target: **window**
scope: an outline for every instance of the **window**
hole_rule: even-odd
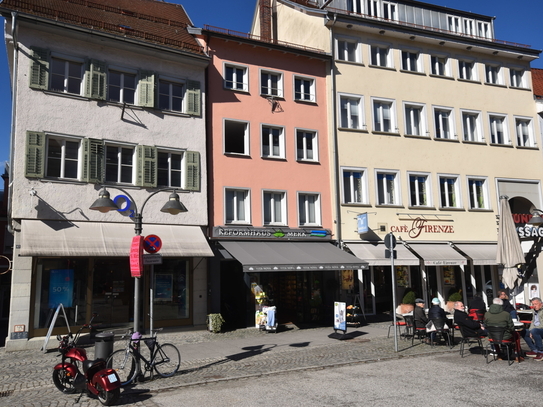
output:
[[[536,145],[533,136],[532,121],[528,118],[515,118],[515,122],[517,138],[517,146],[522,147],[536,147]]]
[[[471,19],[463,19],[464,27],[464,34],[471,36],[475,36],[475,21]]]
[[[360,62],[358,47],[359,46],[357,41],[353,39],[337,38],[337,59],[339,60],[353,62]]]
[[[317,133],[313,131],[301,130],[296,130],[297,156],[297,161],[318,161],[318,154]]]
[[[513,87],[523,88],[527,87],[524,81],[524,70],[518,69],[512,69],[512,68],[508,71],[510,71],[510,86]]]
[[[344,128],[355,129],[361,129],[365,127],[362,116],[362,97],[351,97],[340,95],[340,127]]]
[[[176,153],[172,152],[159,152],[157,154],[157,182],[158,186],[171,187],[175,187],[182,188],[182,163],[183,155],[180,151]]]
[[[489,118],[490,124],[491,144],[499,144],[503,145],[506,144],[510,144],[509,138],[507,133],[506,116],[490,115]]]
[[[248,79],[247,68],[242,66],[228,65],[224,65],[224,87],[227,89],[243,91],[248,91]]]
[[[452,16],[448,16],[448,30],[451,32],[455,33],[459,33],[460,31],[460,18],[458,17]]]
[[[361,4],[363,0],[347,0],[347,10],[351,12],[354,12],[360,14],[362,13],[362,4]]]
[[[76,180],[80,179],[80,167],[79,163],[81,159],[80,140],[73,138],[65,138],[49,136],[47,139],[46,168],[45,176],[63,179],[71,179]]]
[[[402,65],[402,69],[408,71],[417,72],[421,72],[422,70],[419,65],[419,54],[418,52],[406,51],[401,51]]]
[[[398,18],[397,16],[396,5],[397,4],[385,1],[383,3],[383,17],[384,19],[396,21]]]
[[[179,112],[183,112],[183,104],[184,84],[179,82],[174,82],[161,79],[159,83],[158,90],[158,95],[159,109]]]
[[[136,81],[136,75],[134,74],[113,70],[109,70],[108,75],[108,101],[115,102],[133,104],[135,103]]]
[[[405,116],[404,120],[405,128],[405,135],[426,136],[426,125],[425,112],[424,105],[418,105],[406,103],[404,105]]]
[[[391,55],[389,47],[375,45],[371,45],[370,49],[371,59],[371,65],[382,67],[392,67]]]
[[[487,184],[486,179],[482,178],[468,178],[468,189],[469,193],[470,209],[489,209],[488,201],[488,197]]]
[[[84,92],[82,88],[83,82],[83,63],[53,57],[51,60],[51,83],[50,90],[60,92],[80,95]]]
[[[298,206],[299,226],[321,226],[320,211],[320,198],[318,194],[310,193],[298,193]]]
[[[228,224],[241,223],[245,224],[250,223],[249,218],[249,190],[245,189],[225,189],[225,214],[226,218],[225,223]]]
[[[134,175],[134,155],[135,149],[131,146],[118,146],[106,145],[105,164],[105,182],[126,183],[133,183]]]
[[[343,169],[343,202],[346,204],[360,204],[367,203],[366,182],[366,172],[363,170],[359,170]]]
[[[446,56],[442,56],[432,55],[431,58],[431,73],[432,75],[443,76],[451,76],[450,74],[448,58]]]
[[[366,14],[369,16],[378,17],[379,15],[379,7],[378,0],[366,0]]]
[[[502,84],[503,82],[501,74],[501,70],[500,66],[499,66],[487,64],[485,66],[485,79],[486,83],[491,84]]]
[[[398,179],[399,177],[396,172],[377,172],[377,205],[398,205],[400,196],[399,191]]]
[[[249,134],[248,130],[249,124],[245,122],[228,120],[224,120],[224,150],[225,154],[234,154],[249,155]]]
[[[261,95],[272,96],[283,97],[282,74],[275,72],[261,71]]]
[[[390,101],[378,100],[373,100],[373,109],[374,131],[385,132],[392,132],[397,131],[395,123],[394,103]]]
[[[430,206],[430,190],[429,175],[425,174],[409,174],[410,205],[413,206]]]
[[[478,29],[478,36],[484,38],[491,38],[490,32],[490,28],[488,23],[480,22],[477,23]]]
[[[311,78],[295,77],[294,80],[294,99],[297,101],[314,102],[316,101],[315,92],[315,80]]]
[[[439,176],[440,189],[441,207],[444,208],[460,208],[460,200],[458,180],[458,176]]]
[[[483,138],[480,122],[480,114],[477,112],[473,112],[463,111],[462,114],[463,136],[463,141],[480,142],[484,142],[484,136]]]
[[[264,225],[283,225],[287,224],[286,219],[286,205],[285,192],[277,191],[263,191],[263,213]]]
[[[466,61],[460,60],[458,61],[459,73],[459,78],[465,80],[476,80],[474,68],[474,62],[472,61]]]
[[[283,128],[279,127],[262,126],[262,157],[271,158],[285,158],[284,133]]]
[[[435,134],[435,138],[440,139],[456,139],[453,129],[452,110],[445,108],[434,108]]]

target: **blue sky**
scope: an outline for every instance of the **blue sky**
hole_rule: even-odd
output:
[[[496,16],[494,24],[496,39],[530,45],[535,49],[543,50],[543,0],[427,0],[426,3],[434,4],[490,16]],[[202,28],[204,24],[245,32],[249,32],[257,0],[236,0],[232,2],[221,0],[194,0],[180,1],[170,0],[170,2],[182,4],[195,25]],[[10,82],[5,48],[2,44],[0,48],[0,171],[3,171],[3,164],[9,159],[9,145],[11,101]],[[543,60],[539,59],[532,63],[532,67],[543,69]]]

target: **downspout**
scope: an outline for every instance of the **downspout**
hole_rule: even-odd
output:
[[[8,191],[7,222],[7,229],[9,233],[14,234],[11,215],[12,211],[13,192],[13,164],[15,144],[15,130],[16,108],[17,82],[18,56],[17,22],[18,12],[12,12],[12,26],[11,30],[13,45],[13,58],[12,81],[11,92],[12,90],[12,100],[11,123],[10,146],[9,167],[8,178],[9,176]]]

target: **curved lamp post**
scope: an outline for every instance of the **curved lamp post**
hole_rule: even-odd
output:
[[[539,209],[535,208],[531,210],[532,214],[532,217],[528,223],[530,225],[534,227],[538,227],[542,225],[543,225],[543,219],[541,216],[542,213],[543,215],[543,211]]]
[[[121,188],[114,186],[107,187],[122,191],[129,198],[134,209],[133,215],[135,226],[135,233],[137,236],[141,235],[143,227],[143,222],[142,213],[147,202],[155,195],[160,192],[171,190],[172,191],[166,204],[162,207],[160,211],[165,213],[169,213],[173,215],[188,211],[181,201],[175,189],[169,188],[163,188],[156,191],[149,195],[143,203],[139,212],[137,206],[132,196],[127,192]],[[99,193],[99,198],[91,205],[89,209],[98,211],[102,213],[106,213],[112,210],[118,210],[120,209],[116,203],[110,199],[110,195],[105,186],[102,186],[102,189]],[[139,322],[139,304],[140,300],[139,289],[139,283],[140,281],[138,277],[134,277],[134,332],[139,332],[138,326]]]

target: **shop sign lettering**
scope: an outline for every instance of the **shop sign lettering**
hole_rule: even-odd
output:
[[[523,227],[517,227],[517,232],[519,237],[522,238],[539,237],[543,237],[543,228],[539,227],[525,226],[521,226]]]
[[[433,225],[427,224],[428,220],[420,218],[415,218],[410,226],[407,225],[397,226],[392,225],[390,229],[392,233],[407,233],[410,238],[414,239],[420,236],[422,232],[427,233],[454,233],[453,225]]]

